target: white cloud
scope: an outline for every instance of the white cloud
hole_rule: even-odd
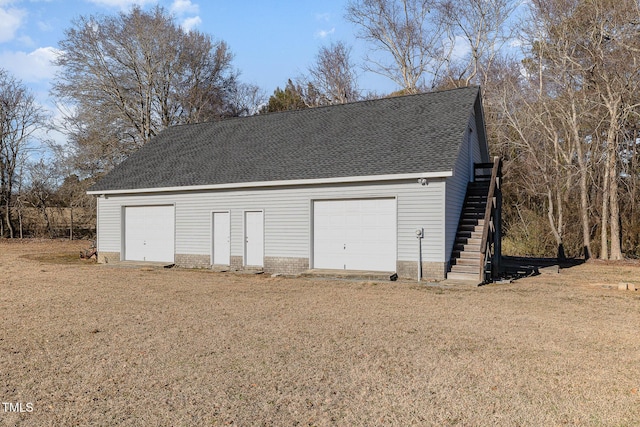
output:
[[[24,34],[20,36],[15,39],[22,45],[28,47],[32,47],[36,45],[31,37],[25,34]]]
[[[4,52],[0,53],[0,61],[7,70],[17,78],[25,82],[31,83],[49,80],[55,76],[55,67],[52,62],[60,52],[58,49],[51,47],[43,47],[28,53],[19,51],[15,52]]]
[[[464,37],[460,36],[456,36],[452,44],[449,39],[445,39],[443,42],[444,47],[446,50],[451,49],[451,59],[455,60],[459,60],[464,58],[471,52],[471,48],[468,42]]]
[[[334,27],[329,30],[320,30],[316,32],[315,36],[319,38],[325,38],[330,35],[335,33],[335,27]]]
[[[509,41],[508,46],[512,48],[519,48],[523,45],[523,41],[520,39],[514,38]]]
[[[0,8],[0,43],[9,41],[13,39],[17,31],[22,24],[23,21],[26,16],[26,11],[22,9],[12,8]]]
[[[45,32],[52,31],[54,28],[55,27],[51,24],[47,22],[43,21],[38,21],[37,25],[40,30],[40,31]]]
[[[195,16],[195,17],[185,19],[182,23],[181,26],[185,31],[190,31],[201,24],[202,22],[201,18],[199,16]]]
[[[170,8],[170,11],[178,15],[191,14],[199,14],[199,7],[197,4],[193,4],[190,0],[174,0],[174,1]]]
[[[202,24],[202,19],[197,15],[199,12],[199,5],[191,2],[191,0],[174,0],[170,8],[171,13],[179,17],[183,17],[186,15],[194,14],[197,16],[194,16],[182,19],[181,27],[185,31],[190,31]]]

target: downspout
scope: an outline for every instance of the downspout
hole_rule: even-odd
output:
[[[424,232],[425,231],[421,228],[417,228],[415,232],[418,240],[418,269],[417,267],[418,274],[417,278],[418,282],[420,282],[422,278],[422,245],[421,245]]]

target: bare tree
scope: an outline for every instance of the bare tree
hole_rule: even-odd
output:
[[[56,192],[59,199],[59,204],[61,208],[66,208],[69,214],[69,239],[74,240],[76,212],[94,212],[92,208],[94,199],[92,196],[86,194],[88,188],[92,182],[90,179],[80,180],[76,174],[66,175],[63,182],[59,187]]]
[[[382,52],[383,58],[368,55],[366,69],[380,74],[391,79],[408,93],[417,93],[431,83],[425,80],[428,74],[435,80],[443,63],[444,47],[442,42],[443,28],[441,21],[437,15],[436,0],[351,0],[347,6],[346,19],[357,25],[360,30],[357,36],[373,44],[374,51]],[[391,62],[384,57],[391,56]]]
[[[14,193],[14,186],[16,179],[16,172],[24,155],[31,147],[34,137],[34,133],[45,127],[45,114],[36,102],[33,96],[21,82],[8,74],[5,70],[0,69],[0,195],[4,209],[4,214],[0,222],[4,222],[9,237],[14,238],[14,230],[12,222],[12,212]]]
[[[72,141],[85,145],[98,144],[97,151],[113,151],[108,158],[118,161],[118,152],[125,156],[132,150],[144,144],[161,130],[172,125],[206,120],[231,114],[229,106],[229,92],[237,83],[237,75],[231,68],[232,55],[224,42],[213,42],[210,36],[194,31],[187,32],[180,28],[162,7],[157,7],[148,13],[135,6],[130,12],[111,16],[97,16],[81,17],[75,21],[59,45],[62,53],[55,62],[61,68],[56,77],[52,92],[61,102],[69,105],[66,130],[70,132]]]
[[[55,237],[54,225],[51,213],[49,209],[55,202],[55,191],[57,187],[57,172],[52,164],[47,163],[41,159],[37,162],[33,163],[28,166],[29,176],[29,183],[26,196],[28,203],[40,213],[47,232],[50,238]]]
[[[518,3],[513,0],[441,0],[438,5],[439,14],[442,20],[444,30],[449,40],[445,55],[446,76],[450,83],[457,86],[467,86],[473,82],[484,86],[487,80],[495,62],[506,42],[512,39],[514,28],[507,25],[508,20],[512,15]],[[456,57],[456,53],[468,47],[468,53],[460,57]]]
[[[603,192],[603,202],[608,199],[610,214],[610,249],[609,258],[618,260],[623,258],[621,242],[619,192],[620,168],[619,170],[621,146],[630,115],[639,107],[636,95],[640,87],[640,43],[637,36],[640,31],[640,12],[637,1],[627,0],[619,1],[604,1],[595,7],[583,7],[578,10],[579,17],[585,24],[585,42],[582,47],[588,61],[592,64],[588,81],[599,99],[599,104],[606,113],[608,124],[606,128],[606,171],[609,179]],[[606,234],[602,234],[602,244],[606,246]]]
[[[518,152],[520,158],[517,167],[517,177],[520,185],[524,187],[527,193],[544,202],[548,224],[556,242],[558,258],[564,258],[565,254],[564,246],[566,226],[565,209],[572,186],[574,172],[572,166],[572,148],[560,123],[561,119],[549,105],[546,98],[538,92],[527,89],[527,85],[517,84],[517,86],[505,85],[501,98],[504,126],[510,130],[504,133],[511,136],[510,146]]]
[[[635,138],[632,131],[636,125],[640,87],[640,43],[636,35],[640,32],[638,5],[634,0],[585,2],[570,0],[532,0],[526,4],[529,11],[521,36],[525,54],[518,83],[504,90],[502,107],[497,113],[506,124],[501,135],[510,141],[511,153],[515,153],[518,170],[525,170],[535,165],[536,180],[524,175],[518,178],[525,187],[529,183],[526,193],[532,196],[546,187],[548,209],[554,199],[554,226],[548,214],[552,231],[558,241],[561,210],[577,219],[567,222],[564,231],[571,228],[582,237],[574,241],[588,259],[592,254],[591,242],[599,227],[600,239],[599,256],[604,259],[619,259],[623,256],[621,224],[633,223],[621,218],[624,207],[620,203],[621,192],[628,188],[633,191],[633,186],[619,185],[627,178],[621,173],[625,160],[634,158],[623,154],[630,144],[635,149]]]
[[[72,112],[67,111],[66,117],[59,127],[68,137],[66,146],[53,147],[56,153],[64,152],[66,164],[82,176],[99,177],[103,175],[125,159],[129,155],[140,147],[137,140],[123,129],[122,120],[111,121],[101,115],[99,111],[84,105],[78,105]]]
[[[552,41],[548,49],[551,55],[560,58],[572,72],[573,86],[579,89],[582,96],[587,97],[590,108],[595,110],[595,114],[590,114],[596,126],[584,127],[591,130],[590,137],[595,141],[602,141],[604,147],[602,167],[604,178],[602,182],[601,237],[600,257],[606,259],[622,259],[619,194],[621,149],[630,117],[638,107],[637,94],[640,88],[638,81],[640,77],[640,44],[637,35],[640,30],[640,13],[637,2],[632,0],[611,1],[605,0],[591,3],[573,2],[566,0],[536,0],[531,3],[536,11],[541,11],[550,23],[546,39]]]
[[[531,46],[535,59],[525,63],[532,78],[532,86],[545,106],[546,111],[551,111],[558,116],[557,126],[571,146],[570,154],[574,160],[578,175],[580,202],[580,217],[583,253],[586,259],[591,258],[591,208],[589,197],[591,187],[589,181],[593,166],[593,146],[589,147],[594,129],[589,123],[594,115],[594,108],[588,92],[583,86],[584,78],[590,65],[580,60],[577,56],[575,27],[567,17],[572,9],[537,0],[530,4],[528,18],[521,31],[521,39],[527,41],[527,46]]]
[[[264,91],[258,86],[251,84],[240,83],[234,87],[229,91],[231,114],[234,116],[249,116],[257,114],[262,106],[267,102],[267,97]]]
[[[355,67],[351,60],[351,49],[342,42],[337,42],[320,48],[314,64],[309,67],[309,71],[311,83],[324,97],[328,104],[341,104],[356,101],[360,99],[360,93],[357,82],[357,76],[355,72]]]

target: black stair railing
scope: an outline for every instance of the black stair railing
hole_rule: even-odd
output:
[[[479,280],[484,283],[489,279],[494,277],[498,274],[501,255],[501,234],[500,236],[501,220],[501,177],[502,161],[500,157],[494,157],[493,163],[480,163],[474,165],[474,177],[476,181],[484,181],[489,180],[489,187],[482,231],[482,238],[480,248],[482,262],[479,269]],[[490,168],[491,174],[485,174]]]

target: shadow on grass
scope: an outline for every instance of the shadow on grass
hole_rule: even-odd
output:
[[[567,269],[582,264],[586,261],[581,258],[575,258],[560,260],[556,258],[517,257],[513,256],[502,256],[502,272],[501,276],[506,279],[510,279],[514,280],[520,278],[538,275],[543,272],[556,273],[561,269]]]

